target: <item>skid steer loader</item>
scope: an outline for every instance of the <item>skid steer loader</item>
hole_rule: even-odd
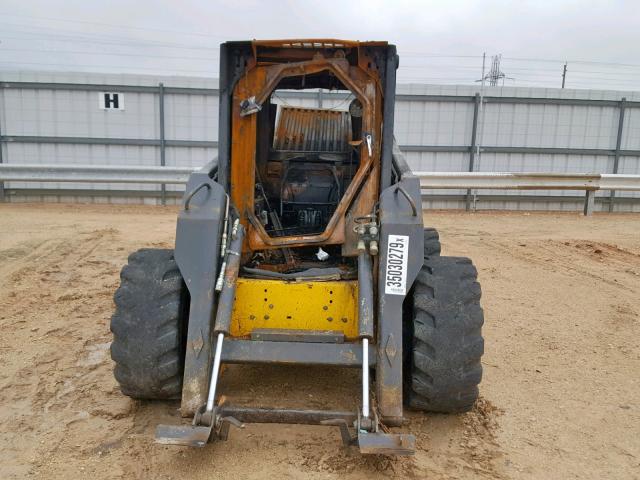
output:
[[[415,445],[414,435],[389,430],[403,424],[403,405],[424,411],[461,412],[470,409],[478,396],[481,368],[483,315],[476,269],[467,258],[441,256],[437,231],[423,226],[419,178],[414,176],[393,140],[397,56],[395,47],[384,42],[361,42],[324,39],[232,42],[221,44],[220,63],[218,159],[190,175],[177,222],[175,250],[145,249],[131,254],[121,274],[121,285],[115,294],[116,309],[111,322],[116,378],[124,394],[137,399],[181,399],[181,414],[192,419],[191,425],[158,425],[155,438],[160,443],[197,446],[228,437],[229,426],[255,422],[329,425],[339,427],[344,444],[357,446],[363,454],[413,454]],[[238,406],[230,399],[219,401],[218,382],[222,363],[336,366],[362,369],[361,395],[357,411],[331,411]],[[295,97],[320,106],[293,106],[287,100]]]

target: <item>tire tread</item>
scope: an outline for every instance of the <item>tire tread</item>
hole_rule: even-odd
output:
[[[482,377],[481,357],[484,351],[484,341],[480,330],[484,322],[483,311],[480,305],[481,289],[477,279],[477,270],[469,258],[459,257],[425,256],[424,265],[415,282],[411,302],[411,318],[405,320],[406,332],[410,337],[406,345],[412,350],[406,358],[405,373],[405,393],[409,406],[421,410],[446,413],[464,412],[472,408],[479,394],[478,387]]]
[[[116,309],[111,319],[111,330],[113,337],[111,356],[115,363],[114,374],[123,394],[138,399],[170,399],[179,398],[181,394],[184,357],[184,340],[186,289],[173,255],[173,249],[142,249],[131,254],[121,272],[121,284],[114,296]]]

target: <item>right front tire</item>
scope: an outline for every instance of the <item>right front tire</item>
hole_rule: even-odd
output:
[[[449,413],[463,412],[471,409],[478,397],[478,386],[482,377],[481,357],[484,350],[484,342],[481,331],[484,319],[480,304],[481,290],[477,278],[477,270],[467,257],[425,257],[423,266],[414,284],[413,295],[409,302],[405,319],[405,345],[409,352],[405,359],[405,398],[410,407],[425,411]]]

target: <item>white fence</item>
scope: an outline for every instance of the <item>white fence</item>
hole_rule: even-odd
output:
[[[443,172],[542,172],[554,173],[640,174],[640,93],[603,91],[522,88],[487,88],[481,93],[473,86],[399,85],[396,106],[395,134],[412,170]],[[169,166],[197,168],[217,155],[217,82],[210,79],[113,75],[45,73],[3,73],[0,78],[0,164],[44,164]],[[143,202],[178,201],[181,187],[117,182],[100,184],[81,182],[45,184],[11,181],[0,192],[8,202],[25,200]],[[526,191],[489,189],[473,192],[463,189],[438,189],[425,191],[425,204],[433,208],[465,208],[473,199],[477,208],[572,210],[579,209],[583,198],[571,190],[544,190]],[[640,211],[640,192],[599,190],[595,198],[597,210]],[[287,92],[283,101],[312,106],[336,107],[347,102],[346,95],[326,92]],[[118,93],[125,104],[125,110],[109,111],[100,107],[98,100],[105,92]]]

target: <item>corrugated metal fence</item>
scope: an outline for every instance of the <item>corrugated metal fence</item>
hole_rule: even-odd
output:
[[[614,173],[640,174],[640,92],[486,87],[483,92],[472,86],[399,85],[397,98],[395,134],[413,169],[423,171],[486,171]],[[0,77],[0,162],[28,164],[135,165],[200,166],[215,157],[217,148],[218,112],[218,89],[216,80],[184,77],[46,73],[39,72],[15,73],[1,72]],[[0,193],[7,201],[83,201],[125,203],[175,202],[182,187],[127,184],[40,184],[10,181]],[[488,208],[570,210],[579,210],[584,200],[573,191],[533,191],[524,195],[519,191],[442,191],[426,192],[425,206],[435,208]],[[309,91],[280,93],[279,102],[300,106],[347,108],[350,97],[343,93]],[[640,192],[602,192],[596,198],[596,210],[640,211]],[[105,93],[119,93],[120,109],[107,109],[99,103]]]

